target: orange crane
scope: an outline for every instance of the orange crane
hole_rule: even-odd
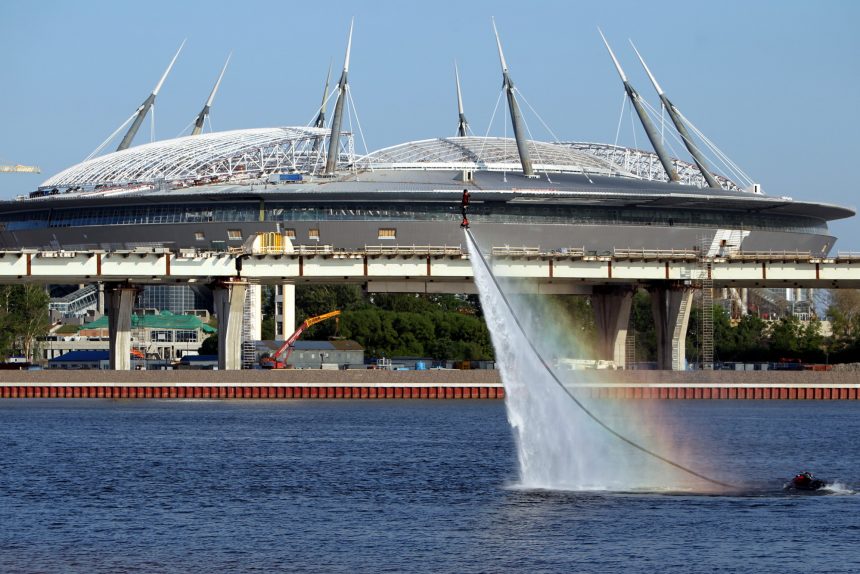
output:
[[[331,318],[335,318],[341,314],[341,310],[336,310],[331,312],[316,316],[306,319],[292,335],[269,357],[261,360],[261,367],[266,368],[281,369],[286,368],[287,362],[293,349],[293,345],[299,338],[306,329],[316,324]],[[285,353],[283,361],[279,361],[278,357]]]

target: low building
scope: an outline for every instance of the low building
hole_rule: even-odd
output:
[[[196,355],[200,346],[205,338],[218,331],[196,315],[177,315],[167,311],[149,312],[132,315],[131,337],[133,348],[144,354],[147,359],[157,359],[165,361],[173,361],[190,354]],[[77,335],[83,340],[93,340],[104,341],[106,349],[108,340],[108,317],[104,316],[97,320],[82,326]]]
[[[48,369],[76,370],[87,369],[109,369],[109,350],[78,350],[68,352],[57,357],[51,358],[48,362]]]
[[[364,368],[364,348],[355,341],[349,340],[332,340],[330,341],[297,341],[294,345],[287,364],[289,368],[304,369],[337,369]],[[257,345],[257,352],[260,357],[271,356],[280,346],[284,342],[278,341],[260,341]]]
[[[176,368],[180,370],[217,370],[218,364],[218,355],[184,355],[176,366]]]

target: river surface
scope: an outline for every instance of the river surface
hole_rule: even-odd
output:
[[[860,572],[860,456],[860,402],[790,401],[663,401],[659,424],[689,435],[691,445],[716,468],[738,480],[738,491],[725,495],[673,492],[545,491],[519,488],[516,450],[502,401],[129,401],[41,399],[0,401],[0,572],[688,572]],[[802,469],[839,482],[824,494],[788,495],[781,490],[784,480]]]

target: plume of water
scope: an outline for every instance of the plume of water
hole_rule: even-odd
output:
[[[576,356],[578,342],[570,334],[575,331],[560,318],[559,310],[536,303],[535,299],[510,296],[503,298],[475,250],[477,246],[468,240],[475,278],[506,393],[507,416],[514,433],[520,469],[519,487],[570,490],[617,490],[685,488],[688,481],[675,470],[624,443],[594,422],[552,378],[531,346],[530,341],[545,359]],[[586,407],[614,429],[646,445],[658,445],[665,453],[666,445],[657,425],[649,424],[648,413],[642,413],[643,402],[591,400],[581,381],[575,377],[576,371],[567,371],[561,380]]]

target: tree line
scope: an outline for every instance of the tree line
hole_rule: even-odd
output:
[[[37,338],[47,333],[51,326],[48,307],[50,298],[43,286],[33,285],[0,285],[0,358],[5,360],[13,356],[22,356],[29,360],[34,360]]]
[[[444,360],[492,360],[493,353],[490,337],[483,319],[479,299],[475,296],[396,294],[368,294],[356,285],[296,286],[296,323],[301,324],[305,319],[337,309],[343,312],[336,321],[322,322],[308,329],[303,335],[304,339],[322,340],[332,337],[340,337],[354,340],[364,347],[367,357],[415,356]],[[274,290],[267,290],[263,311],[263,338],[274,338]]]
[[[343,312],[339,322],[324,322],[313,327],[303,336],[308,339],[323,339],[334,336],[354,339],[365,348],[368,357],[397,356],[419,356],[453,360],[488,360],[493,358],[493,350],[478,296],[395,294],[369,294],[352,285],[298,286],[296,292],[297,324],[309,317],[340,308]],[[791,315],[776,321],[767,321],[751,314],[734,321],[720,305],[713,308],[715,361],[724,362],[777,362],[784,359],[797,360],[809,363],[860,361],[860,291],[833,291],[827,316],[832,326],[832,335],[822,334],[822,322],[816,318],[804,323]],[[570,352],[588,356],[596,346],[597,334],[590,298],[581,296],[519,296],[525,299],[533,297],[543,302],[551,300],[551,305],[539,305],[550,310],[543,319],[548,325],[559,320],[561,314],[566,315],[566,325],[575,329],[579,348]],[[635,361],[640,362],[656,362],[657,347],[650,295],[643,289],[634,294],[631,317]],[[686,344],[687,360],[698,362],[700,351],[700,308],[695,304],[691,312]],[[273,338],[273,296],[264,310],[264,338]]]

